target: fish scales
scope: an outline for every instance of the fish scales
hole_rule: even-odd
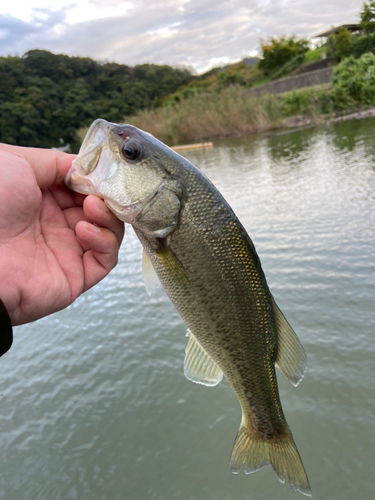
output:
[[[270,464],[282,482],[287,480],[295,490],[307,495],[312,494],[306,473],[281,407],[275,370],[276,363],[294,386],[298,384],[305,370],[305,354],[296,336],[275,303],[269,288],[253,243],[227,202],[209,180],[190,163],[148,134],[128,125],[113,124],[98,119],[91,127],[81,148],[79,155],[66,179],[66,185],[77,191],[102,197],[111,210],[122,220],[131,223],[148,257],[144,257],[144,274],[146,283],[155,283],[154,272],[187,326],[189,338],[185,358],[185,374],[190,380],[207,385],[216,385],[225,376],[236,394],[242,410],[242,421],[232,450],[231,469],[236,474],[242,467],[248,474]]]
[[[164,262],[158,258],[158,252],[150,251],[150,258],[156,270],[162,275],[161,280],[163,286],[189,328],[213,360],[224,368],[223,372],[237,394],[244,412],[256,422],[259,432],[265,435],[272,435],[285,424],[279,400],[274,365],[276,354],[275,324],[267,285],[252,244],[233,212],[203,176],[193,172],[187,183],[189,190],[179,225],[171,235],[168,245],[189,276],[189,283],[180,283],[172,278],[172,273],[163,273]],[[150,248],[150,242],[146,242],[147,236],[139,235],[146,248]],[[269,408],[267,413],[261,410],[257,413],[257,408]],[[217,210],[211,211],[213,204]],[[196,304],[200,304],[199,313]]]

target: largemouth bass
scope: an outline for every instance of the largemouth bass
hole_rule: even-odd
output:
[[[129,125],[110,123],[100,119],[93,123],[65,180],[67,187],[84,194],[93,194],[103,199],[112,212],[120,219],[132,225],[144,249],[143,275],[147,291],[152,292],[159,280],[188,327],[188,337],[184,366],[185,375],[189,380],[209,386],[218,385],[224,374],[238,398],[242,411],[241,424],[233,446],[230,464],[231,472],[238,473],[242,467],[247,475],[270,464],[282,482],[288,481],[295,490],[309,496],[311,492],[306,473],[281,407],[275,370],[275,364],[295,387],[302,379],[306,366],[306,357],[302,346],[273,299],[253,243],[231,208],[213,184],[193,165],[149,134]]]

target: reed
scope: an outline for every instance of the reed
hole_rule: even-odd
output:
[[[125,121],[137,127],[147,131],[162,141],[170,145],[203,142],[216,137],[236,136],[273,129],[281,125],[283,116],[281,100],[277,96],[265,94],[258,98],[249,89],[239,86],[231,86],[219,92],[211,92],[201,93],[180,101],[172,106],[167,106],[154,109],[141,111],[135,116],[126,117]]]
[[[196,94],[169,105],[141,111],[135,115],[124,117],[124,123],[129,123],[150,133],[163,142],[171,146],[182,144],[200,143],[221,137],[237,136],[273,130],[289,125],[289,118],[296,115],[310,122],[321,122],[332,117],[335,112],[341,109],[335,92],[331,85],[312,87],[293,91],[288,93],[276,95],[265,93],[260,96],[256,97],[251,89],[238,85],[233,85],[219,91],[208,91]],[[82,141],[88,129],[83,128],[78,131],[78,139]]]

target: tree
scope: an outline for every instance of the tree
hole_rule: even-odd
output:
[[[273,37],[271,37],[264,42],[261,38],[260,43],[262,58],[258,64],[259,68],[263,70],[266,74],[270,74],[273,71],[281,67],[295,57],[306,53],[309,49],[309,41],[305,39],[297,40],[295,35],[289,36],[291,37],[283,36],[278,39]]]
[[[350,31],[345,28],[339,28],[336,34],[330,35],[328,39],[328,46],[331,57],[337,61],[340,61],[352,54],[353,41],[353,37]]]
[[[363,10],[360,14],[361,21],[360,24],[361,28],[363,29],[366,34],[374,33],[375,31],[375,1],[373,0],[368,2],[364,2],[363,6]]]
[[[28,51],[23,57],[0,57],[0,141],[19,145],[49,147],[58,145],[60,137],[70,143],[74,142],[76,133],[79,128],[87,126],[98,117],[117,122],[123,121],[125,115],[133,114],[139,110],[152,106],[154,101],[177,90],[180,86],[188,83],[193,77],[187,70],[149,64],[139,65],[134,68],[115,63],[100,63],[88,58],[72,57],[62,54],[56,54],[43,50],[36,49]]]

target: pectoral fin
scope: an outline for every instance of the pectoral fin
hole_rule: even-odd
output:
[[[278,349],[277,353],[276,364],[292,385],[297,386],[302,379],[306,370],[306,365],[307,361],[305,352],[295,333],[278,307],[272,298],[277,331],[277,339]]]
[[[215,386],[223,379],[223,373],[217,364],[211,359],[207,353],[201,346],[190,330],[188,330],[187,335],[189,338],[186,350],[184,365],[184,373],[187,379],[200,384],[208,386]]]
[[[150,259],[144,249],[143,251],[142,262],[142,275],[146,291],[150,297],[160,285],[159,279],[155,271]]]

